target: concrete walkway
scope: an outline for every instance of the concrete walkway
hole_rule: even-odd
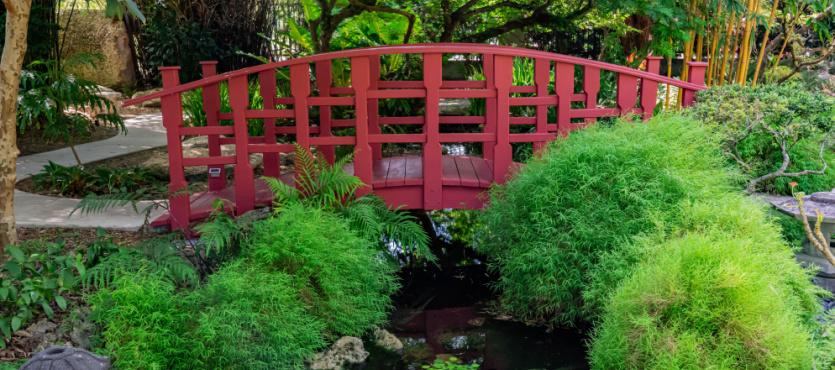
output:
[[[113,208],[101,213],[82,216],[78,213],[69,216],[78,203],[77,199],[60,198],[37,195],[15,190],[15,214],[17,226],[27,228],[53,227],[58,228],[94,228],[99,227],[118,230],[139,230],[144,223],[145,215],[135,213],[130,205],[120,208]],[[83,163],[89,163],[154,148],[167,146],[165,130],[162,124],[161,114],[150,114],[125,120],[127,134],[100,141],[76,146],[76,151]],[[66,166],[73,166],[77,164],[70,148],[19,157],[17,163],[17,176],[18,182],[38,173],[49,161]],[[166,212],[161,209],[156,209],[151,216],[151,221]],[[141,211],[148,202],[144,202],[137,208]]]

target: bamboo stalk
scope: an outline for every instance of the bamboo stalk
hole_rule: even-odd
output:
[[[728,59],[729,57],[729,53],[733,48],[731,41],[733,35],[732,34],[733,27],[736,22],[736,15],[735,10],[732,10],[731,20],[728,25],[725,35],[725,42],[723,58],[722,63],[720,70],[721,76],[720,74],[719,85],[725,85],[725,79]]]
[[[754,12],[754,16],[752,16],[748,28],[747,45],[747,49],[744,55],[743,74],[742,73],[740,84],[743,86],[745,86],[747,82],[747,76],[750,65],[750,59],[753,49],[753,44],[755,43],[756,23],[756,14],[758,16],[762,0],[756,0],[756,4]]]
[[[672,85],[668,84],[667,85],[665,101],[665,110],[669,110],[670,106],[670,98]],[[670,78],[672,77],[672,55],[667,56],[667,77]],[[673,50],[673,41],[670,37],[670,49]]]
[[[765,32],[763,41],[758,58],[754,76],[753,75],[752,87],[756,86],[763,59],[769,36],[771,27],[772,27],[778,6],[780,0],[774,0],[769,20],[768,27]]]
[[[711,33],[712,38],[711,47],[709,54],[708,77],[707,86],[712,86],[713,84],[716,67],[717,57],[716,53],[719,39],[721,35],[721,31],[720,24],[718,20],[722,10],[722,3],[720,2],[717,9],[716,13],[717,17],[717,22],[714,28],[714,32]]]
[[[748,0],[748,4],[746,8],[745,24],[743,31],[742,38],[739,45],[739,54],[737,58],[737,63],[736,74],[734,79],[734,83],[739,83],[743,77],[744,54],[747,50],[747,48],[749,41],[749,36],[751,21],[753,15],[754,3],[755,0]]]

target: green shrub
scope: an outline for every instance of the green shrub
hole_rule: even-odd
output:
[[[251,265],[285,273],[291,276],[290,282],[304,297],[303,304],[310,306],[310,314],[326,323],[328,334],[358,336],[372,327],[385,321],[387,309],[391,306],[390,297],[399,287],[395,274],[396,267],[384,259],[381,253],[374,248],[369,241],[359,237],[349,229],[345,221],[332,213],[316,208],[307,208],[300,205],[291,205],[272,218],[257,224],[250,238],[251,242],[244,250]]]
[[[582,293],[594,271],[600,252],[618,247],[635,235],[653,230],[652,214],[665,211],[683,199],[705,196],[732,186],[724,159],[712,134],[697,123],[682,116],[658,116],[648,123],[620,123],[611,128],[592,127],[573,133],[566,139],[554,143],[548,153],[529,162],[513,180],[490,190],[490,204],[482,215],[486,232],[481,248],[493,261],[492,267],[502,275],[497,285],[502,291],[501,305],[525,319],[543,320],[559,324],[569,324],[594,315],[583,311]]]
[[[161,275],[144,270],[137,273],[121,275],[113,284],[114,289],[100,289],[88,299],[94,313],[93,320],[103,328],[99,338],[105,342],[105,347],[99,352],[115,359],[114,366],[119,369],[164,369],[175,368],[187,358],[191,344],[184,337],[190,315],[181,305],[182,299],[175,294],[175,286]]]
[[[686,112],[723,136],[723,149],[729,160],[737,164],[745,174],[748,182],[746,189],[747,194],[762,189],[769,185],[785,192],[787,182],[798,181],[798,175],[807,181],[820,181],[824,179],[808,180],[804,178],[817,177],[825,174],[822,161],[831,162],[832,155],[821,155],[832,145],[830,137],[835,130],[835,101],[832,97],[810,91],[802,86],[794,84],[779,85],[760,85],[755,88],[733,85],[719,86],[698,92],[697,103]],[[830,189],[833,185],[831,173],[828,179]]]
[[[607,302],[600,326],[596,329],[591,345],[590,357],[593,369],[691,369],[714,368],[783,369],[810,369],[812,348],[808,326],[817,308],[816,291],[809,282],[809,275],[793,259],[792,253],[781,242],[776,230],[764,223],[764,235],[757,233],[738,235],[720,230],[691,233],[666,241],[649,239],[643,247],[651,251],[643,262],[637,265]]]
[[[196,362],[190,364],[191,368],[207,368],[211,367],[235,369],[298,368],[320,349],[326,346],[324,321],[314,318],[308,313],[311,308],[305,305],[303,297],[294,286],[292,276],[282,272],[276,272],[264,266],[252,267],[238,261],[227,266],[211,277],[205,287],[194,294],[191,301],[195,309],[201,313],[193,335]]]

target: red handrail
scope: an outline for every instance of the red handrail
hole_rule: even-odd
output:
[[[703,89],[705,63],[689,62],[689,82],[684,82],[659,75],[660,57],[647,57],[646,71],[563,55],[513,47],[476,44],[416,44],[346,50],[261,65],[217,75],[214,62],[203,62],[203,80],[179,85],[179,67],[162,67],[163,91],[124,102],[126,106],[161,97],[163,121],[167,131],[172,193],[187,186],[184,173],[184,166],[207,166],[210,193],[192,197],[180,195],[171,199],[170,215],[166,222],[173,228],[187,228],[190,221],[205,214],[213,198],[234,198],[235,212],[241,214],[252,209],[256,203],[269,200],[256,185],[250,154],[263,153],[264,175],[292,182],[281,174],[279,154],[293,152],[293,146],[276,142],[276,134],[294,134],[298,145],[306,149],[316,146],[329,162],[334,162],[336,144],[355,146],[354,174],[371,187],[361,189],[359,196],[372,190],[392,204],[427,209],[480,206],[479,191],[493,183],[502,183],[512,168],[512,143],[532,142],[536,151],[545,148],[546,143],[598,118],[636,113],[649,119],[658,102],[658,83],[680,87],[683,106],[693,103],[696,91]],[[422,54],[423,81],[380,81],[380,55],[401,54]],[[444,81],[442,73],[443,54],[481,54],[485,81]],[[379,99],[425,98],[425,115],[412,117],[379,117]],[[203,106],[207,116],[207,127],[183,127],[182,92],[202,88]],[[485,116],[439,116],[439,104],[441,99],[485,99]],[[617,73],[617,108],[597,108],[601,69]],[[188,135],[209,135],[209,158],[183,158],[182,137]],[[443,156],[442,143],[481,142],[484,158]],[[534,59],[534,86],[513,86],[514,57]],[[382,143],[418,143],[423,145],[422,156],[382,158]],[[332,59],[349,58],[351,63],[351,87],[333,87]],[[290,67],[290,97],[277,97],[275,68]],[[257,75],[264,103],[262,109],[250,110],[248,85],[251,75]],[[380,125],[424,125],[421,134],[383,134]],[[444,124],[483,125],[483,131],[475,133],[442,133],[439,126]],[[232,113],[220,113],[219,85],[227,81]],[[355,115],[354,119],[332,119],[330,106],[353,106]],[[265,136],[249,137],[247,121],[253,119],[263,119]],[[535,106],[535,117],[511,117],[512,106]],[[574,93],[575,64],[584,66],[582,93]],[[227,190],[224,165],[235,165],[235,188]],[[334,136],[331,130],[340,127],[355,127],[355,136]],[[321,107],[317,126],[310,125],[308,107]],[[533,125],[532,133],[511,133],[510,125]],[[311,63],[315,64],[315,81],[319,96],[311,96]],[[223,156],[220,145],[235,145],[235,155]],[[276,126],[277,118],[292,118],[295,126]],[[548,106],[556,107],[556,123],[548,122]],[[584,108],[571,109],[572,102],[584,102]],[[233,120],[234,126],[219,126],[221,120]],[[555,94],[548,94],[553,71]],[[292,105],[291,109],[275,109],[276,105]],[[522,93],[534,96],[511,96]]]
[[[653,73],[593,60],[542,51],[509,46],[460,43],[443,43],[441,44],[414,44],[359,48],[320,54],[254,66],[209,77],[155,93],[125,101],[122,106],[129,106],[169,95],[192,90],[227,80],[240,75],[247,75],[298,64],[306,64],[336,59],[364,56],[375,56],[395,54],[483,54],[502,55],[526,58],[542,58],[562,63],[592,67],[640,78],[646,78],[653,81],[696,91],[704,89],[703,85],[687,82]],[[687,65],[707,67],[708,63],[697,62],[691,62]]]

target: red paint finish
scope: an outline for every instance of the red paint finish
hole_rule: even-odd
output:
[[[227,209],[239,215],[273,200],[263,181],[254,178],[250,155],[258,152],[264,155],[265,175],[277,178],[291,186],[295,184],[294,174],[280,173],[279,154],[294,152],[292,143],[278,143],[275,135],[294,135],[296,143],[309,150],[313,147],[328,161],[334,163],[336,145],[354,146],[355,160],[345,168],[370,186],[363,188],[359,196],[373,191],[391,205],[427,209],[458,208],[477,209],[484,205],[483,191],[496,183],[503,183],[521,167],[512,160],[512,143],[533,143],[538,153],[551,141],[600,118],[634,113],[647,120],[656,106],[658,85],[662,83],[683,88],[683,106],[695,102],[695,92],[703,89],[706,63],[687,63],[690,75],[688,83],[658,75],[660,58],[648,57],[645,71],[551,53],[510,47],[472,44],[417,44],[347,50],[267,64],[218,75],[215,62],[202,62],[204,79],[183,85],[179,84],[178,67],[161,67],[164,91],[125,102],[129,105],[161,97],[164,124],[167,129],[172,193],[185,188],[184,166],[201,166],[222,171],[220,177],[210,177],[208,192],[188,196],[183,194],[171,199],[171,212],[153,223],[174,228],[188,228],[188,222],[208,216],[215,199],[229,200]],[[423,55],[424,81],[380,81],[380,56],[405,53]],[[485,81],[443,81],[442,62],[451,54],[482,54]],[[426,100],[425,115],[416,117],[379,117],[379,100],[394,98],[421,98]],[[183,127],[181,93],[201,87],[208,127]],[[440,99],[485,98],[486,113],[482,116],[439,116]],[[601,69],[618,73],[617,108],[597,108]],[[183,159],[182,136],[205,135],[209,137],[209,157]],[[513,86],[513,70],[515,57],[530,58],[534,61],[534,86]],[[482,142],[484,158],[443,155],[445,143]],[[383,158],[381,148],[384,143],[417,143],[423,146],[421,155]],[[351,87],[333,87],[332,59],[351,59]],[[248,83],[259,79],[264,108],[249,110]],[[282,96],[277,90],[276,69],[288,67],[290,72],[290,96]],[[423,125],[421,134],[383,134],[382,125]],[[229,85],[231,113],[220,113],[219,84],[225,82]],[[441,125],[480,125],[480,132],[462,133],[442,133]],[[355,118],[333,119],[331,106],[350,106],[355,113]],[[511,106],[535,106],[535,117],[510,117]],[[226,188],[224,165],[235,165],[235,187]],[[575,68],[579,64],[583,69],[582,92],[574,92]],[[249,137],[248,126],[263,121],[265,136]],[[333,136],[333,128],[355,127],[355,136]],[[510,125],[528,125],[530,133],[510,134]],[[220,145],[235,145],[235,155],[222,157]],[[310,107],[319,107],[318,122],[310,120]],[[556,122],[548,122],[547,111],[553,106],[556,112]],[[276,126],[277,119],[292,120],[293,126]],[[235,126],[219,126],[219,120],[232,120]],[[571,108],[571,102],[583,102],[583,108]],[[291,105],[292,109],[276,109],[276,105]],[[311,65],[316,76],[311,82]]]

